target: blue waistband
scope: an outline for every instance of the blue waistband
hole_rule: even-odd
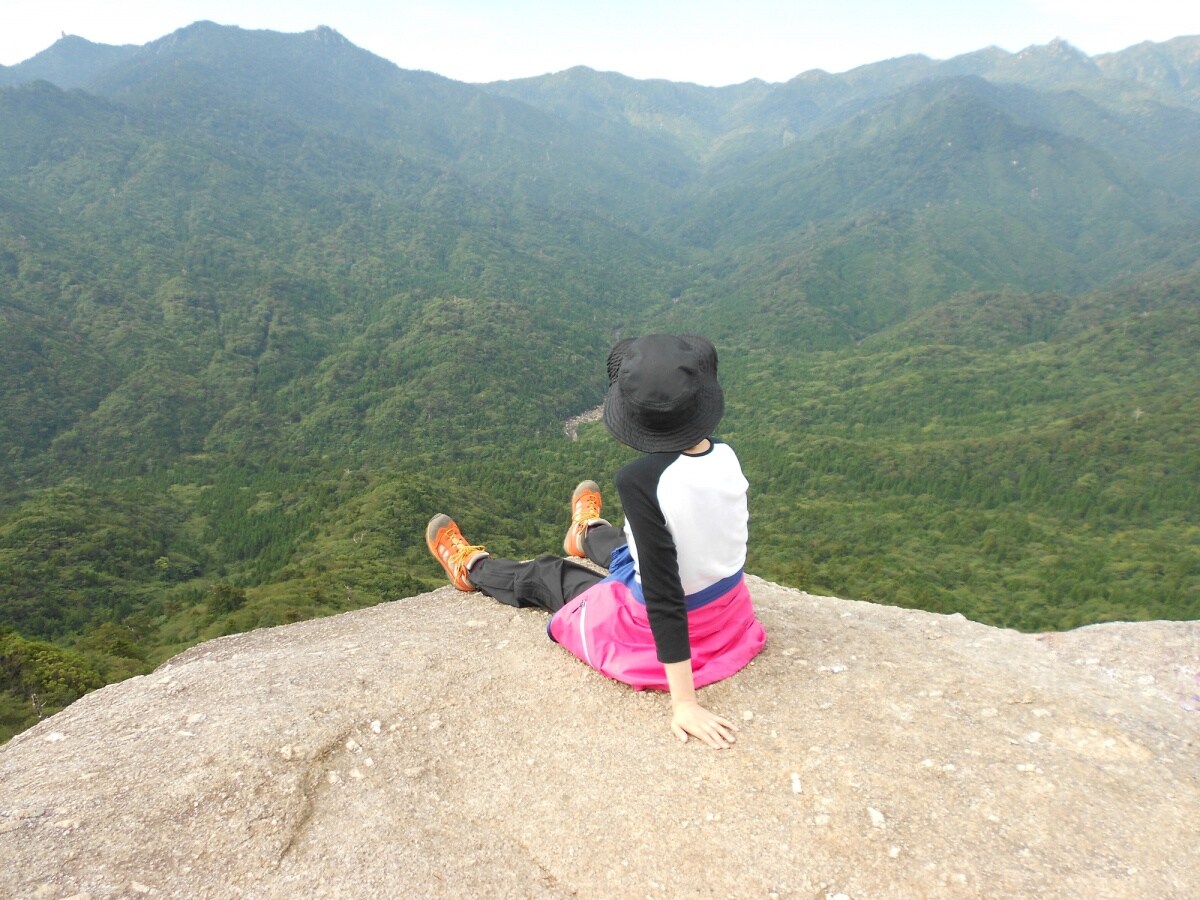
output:
[[[603,580],[623,582],[639,604],[646,605],[641,583],[637,580],[635,565],[627,545],[623,545],[612,552],[609,564],[609,576]],[[693,611],[719,599],[737,586],[744,576],[744,568],[697,592],[685,596],[685,606],[688,611]]]
[[[691,611],[702,607],[721,598],[735,588],[742,580],[744,576],[744,570],[740,568],[737,572],[699,591],[685,597],[686,608]]]

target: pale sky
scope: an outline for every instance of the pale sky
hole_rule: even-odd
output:
[[[144,44],[200,19],[246,28],[298,33],[328,24],[354,43],[407,69],[427,69],[460,81],[481,82],[539,75],[581,65],[643,79],[656,78],[722,86],[757,78],[778,83],[815,67],[834,72],[914,52],[941,59],[993,45],[1013,52],[1061,37],[1091,55],[1123,49],[1136,43],[1200,34],[1200,0],[789,0],[476,0],[54,0],[5,0],[0,17],[0,64],[14,65],[50,46],[64,31],[103,44]]]

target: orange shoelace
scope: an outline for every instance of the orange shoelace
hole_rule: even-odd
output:
[[[438,535],[437,543],[439,550],[445,557],[450,568],[454,571],[465,571],[465,567],[471,556],[478,552],[484,551],[484,547],[479,545],[470,545],[455,526],[447,526]]]

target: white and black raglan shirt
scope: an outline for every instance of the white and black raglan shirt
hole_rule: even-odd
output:
[[[745,562],[748,533],[747,483],[732,447],[714,439],[710,448],[701,454],[690,455],[680,452],[646,454],[623,467],[614,477],[625,514],[624,528],[660,661],[665,664],[690,659],[687,612],[719,598],[739,582]]]

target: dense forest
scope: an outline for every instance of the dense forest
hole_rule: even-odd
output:
[[[597,478],[619,517],[610,474],[631,455],[592,423],[568,437],[563,422],[601,402],[606,351],[616,337],[656,330],[703,332],[717,342],[729,406],[719,434],[737,447],[752,485],[751,572],[810,591],[948,613],[1033,632],[1105,621],[1200,617],[1200,124],[1200,38],[1183,38],[1092,58],[1059,41],[1012,55],[993,48],[946,61],[906,56],[836,75],[808,71],[785,83],[706,88],[577,69],[519,81],[472,86],[394,66],[324,28],[294,36],[198,23],[143,47],[106,47],[69,37],[0,76],[0,741],[100,685],[145,672],[180,650],[207,638],[405,598],[444,583],[421,538],[429,515],[445,510],[496,553],[530,555],[560,546],[569,491],[580,478]]]

